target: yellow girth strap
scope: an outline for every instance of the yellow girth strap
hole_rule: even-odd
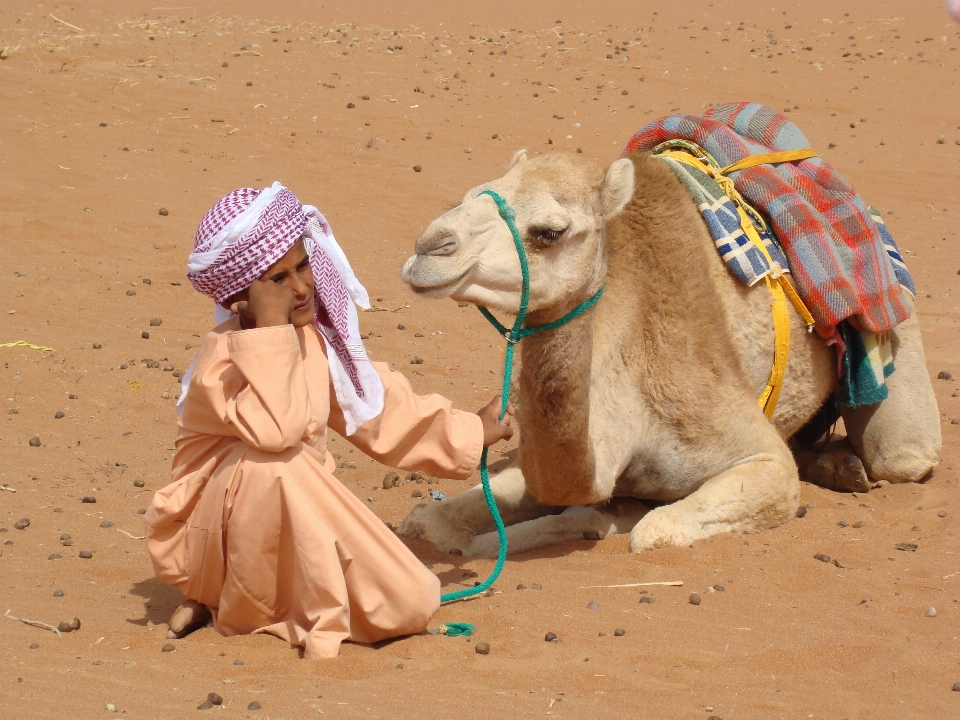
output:
[[[742,229],[752,243],[763,255],[773,270],[763,277],[772,296],[772,312],[775,335],[774,358],[768,382],[758,399],[758,403],[767,418],[772,419],[782,388],[788,359],[790,339],[789,317],[786,301],[787,297],[808,326],[808,331],[813,329],[815,321],[781,267],[772,259],[757,230],[755,222],[766,230],[766,224],[762,217],[740,194],[727,174],[758,165],[797,161],[812,157],[817,154],[810,148],[751,156],[723,168],[713,167],[704,150],[702,159],[681,150],[670,150],[659,153],[658,157],[667,157],[700,170],[716,181],[737,207]]]

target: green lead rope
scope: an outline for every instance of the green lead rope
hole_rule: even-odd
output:
[[[485,189],[480,195],[489,195],[497,205],[499,214],[509,227],[520,261],[522,277],[522,285],[520,305],[515,322],[509,330],[497,320],[486,307],[477,306],[481,313],[507,341],[501,395],[500,421],[505,417],[509,401],[515,345],[525,338],[542,331],[554,329],[566,324],[591,308],[600,298],[605,290],[603,286],[590,298],[559,319],[545,325],[527,328],[523,327],[528,308],[530,289],[529,271],[527,259],[520,234],[515,223],[515,212],[497,192]],[[507,553],[507,540],[505,528],[490,487],[488,464],[488,448],[484,448],[481,456],[480,467],[481,482],[487,506],[496,526],[499,545],[497,561],[493,570],[486,580],[474,587],[459,590],[441,595],[441,602],[448,602],[474,596],[486,591],[498,578],[503,568]]]

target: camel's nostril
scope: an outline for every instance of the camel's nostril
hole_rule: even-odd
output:
[[[456,236],[452,235],[444,235],[439,237],[422,242],[418,250],[418,255],[443,256],[451,255],[456,252],[459,246],[459,242]]]

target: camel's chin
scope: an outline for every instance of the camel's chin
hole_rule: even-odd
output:
[[[424,256],[413,256],[406,261],[402,270],[402,278],[418,295],[437,299],[449,297],[458,290],[473,267],[461,268],[447,267],[447,263],[441,260]]]

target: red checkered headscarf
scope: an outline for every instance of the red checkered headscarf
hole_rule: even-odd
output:
[[[197,230],[195,248],[187,263],[187,276],[197,291],[211,297],[217,305],[215,313],[218,325],[229,314],[218,306],[230,297],[246,289],[286,254],[301,237],[310,260],[315,289],[315,326],[326,342],[328,363],[338,402],[347,422],[347,434],[382,412],[383,390],[379,376],[367,357],[360,335],[356,306],[369,307],[368,295],[355,276],[346,257],[337,243],[329,224],[316,207],[302,205],[292,193],[277,182],[261,191],[251,188],[241,188],[226,195],[206,213]],[[189,385],[189,372],[184,377],[181,405]]]

